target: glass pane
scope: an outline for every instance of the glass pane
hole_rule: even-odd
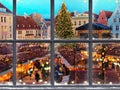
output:
[[[19,85],[34,84],[32,85],[37,84],[46,84],[44,85],[50,84],[50,65],[49,67],[50,63],[50,55],[49,44],[47,43],[17,43],[17,63],[16,70],[17,84]]]
[[[50,0],[42,0],[44,1],[37,0],[33,1],[35,0],[30,0],[29,2],[25,0],[17,0],[17,9],[16,13],[17,11],[16,22],[16,38],[18,39],[25,40],[30,39],[34,40],[32,39],[37,40],[35,39],[39,40],[38,39],[44,40],[42,39],[50,39],[50,21],[51,23],[50,16]]]
[[[119,84],[120,82],[120,43],[94,43],[93,46],[93,83],[96,84]]]
[[[89,30],[88,25],[89,20],[88,7],[88,0],[55,0],[55,28],[54,26],[55,30],[55,39],[88,39],[88,28]]]
[[[13,67],[12,69],[13,65],[12,63],[13,55],[13,47],[11,43],[0,43],[0,84],[12,85],[12,83],[13,79],[12,81],[13,76],[12,78],[13,74]]]
[[[65,43],[67,44],[63,43],[56,43],[55,46],[55,57],[54,61],[55,73],[54,71],[55,79],[55,85],[61,85],[76,84],[88,84],[88,77],[87,79],[88,75],[87,71],[88,69],[88,44],[84,43]]]
[[[92,24],[93,28],[93,39],[119,39],[120,37],[120,14],[119,16],[120,12],[119,5],[119,0],[107,0],[103,1],[99,0],[93,0],[93,19],[94,19]]]
[[[12,9],[13,5],[12,0],[0,0],[0,40],[9,40],[13,39],[13,7]]]

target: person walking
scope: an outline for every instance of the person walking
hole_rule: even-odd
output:
[[[36,71],[35,75],[35,79],[37,83],[40,79],[40,76],[38,72],[39,71]]]

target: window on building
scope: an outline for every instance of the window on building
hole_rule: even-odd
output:
[[[86,21],[84,21],[84,24],[86,24]]]
[[[116,22],[116,18],[114,18],[114,22]]]
[[[22,31],[18,31],[18,34],[22,34]]]
[[[81,21],[79,21],[79,25],[81,25]]]
[[[113,30],[113,26],[111,24],[110,29],[111,30]]]
[[[3,22],[3,17],[1,17],[1,22]]]
[[[26,34],[29,34],[29,31],[27,29]]]
[[[119,30],[119,26],[116,26],[116,30],[118,31]]]
[[[74,25],[76,26],[76,21],[74,21]]]
[[[119,34],[117,32],[116,34],[116,38],[119,38]]]
[[[4,21],[6,24],[6,17],[4,17]]]

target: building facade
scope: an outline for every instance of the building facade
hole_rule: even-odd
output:
[[[87,12],[85,12],[78,14],[74,12],[74,15],[73,12],[71,16],[72,16],[71,20],[72,20],[74,30],[75,30],[75,34],[79,33],[74,29],[76,29],[78,27],[79,27],[88,23],[89,23],[89,13]],[[92,18],[93,16],[92,21],[92,22],[96,22],[98,17],[98,15],[96,14],[92,14]]]
[[[99,23],[107,26],[108,24],[108,19],[111,17],[112,13],[111,11],[107,11],[101,10],[99,14],[98,21],[97,22]]]
[[[11,11],[3,5],[0,3],[0,39],[3,40],[8,40],[13,38],[13,15]]]
[[[93,23],[92,25],[93,31],[92,29],[93,38],[111,38],[110,31],[110,27],[97,23]],[[86,24],[81,26],[77,28],[76,29],[78,33],[77,34],[78,38],[83,39],[84,39],[88,38],[89,32],[89,23]]]
[[[111,16],[108,20],[108,24],[111,28],[112,37],[115,38],[120,38],[120,5],[117,5],[117,7]]]
[[[39,30],[40,32],[40,26],[38,26],[30,16],[16,16],[16,30],[17,28],[16,33],[17,33],[16,36],[17,39],[40,39]]]
[[[49,20],[48,22],[48,19],[45,19],[39,14],[34,13],[30,15],[34,21],[35,21],[37,25],[41,27],[40,31],[39,32],[40,37],[43,39],[45,39],[50,38],[48,34],[48,33],[50,30],[48,24]]]

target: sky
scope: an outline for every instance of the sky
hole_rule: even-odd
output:
[[[50,18],[50,0],[17,0],[17,9],[16,14],[19,15],[23,15],[25,14],[29,15],[33,13],[36,13],[41,14],[43,18]],[[83,12],[88,11],[88,0],[59,0],[55,0],[55,6],[54,4],[55,12],[54,10],[55,16],[56,16],[63,2],[64,1],[66,4],[67,8],[69,12],[78,11],[79,13]],[[99,14],[100,10],[104,10],[113,11],[115,10],[116,6],[117,5],[115,1],[117,0],[93,0],[93,12],[97,14]],[[0,0],[1,3],[3,4],[12,11],[13,11],[12,5],[13,6],[12,0]]]

